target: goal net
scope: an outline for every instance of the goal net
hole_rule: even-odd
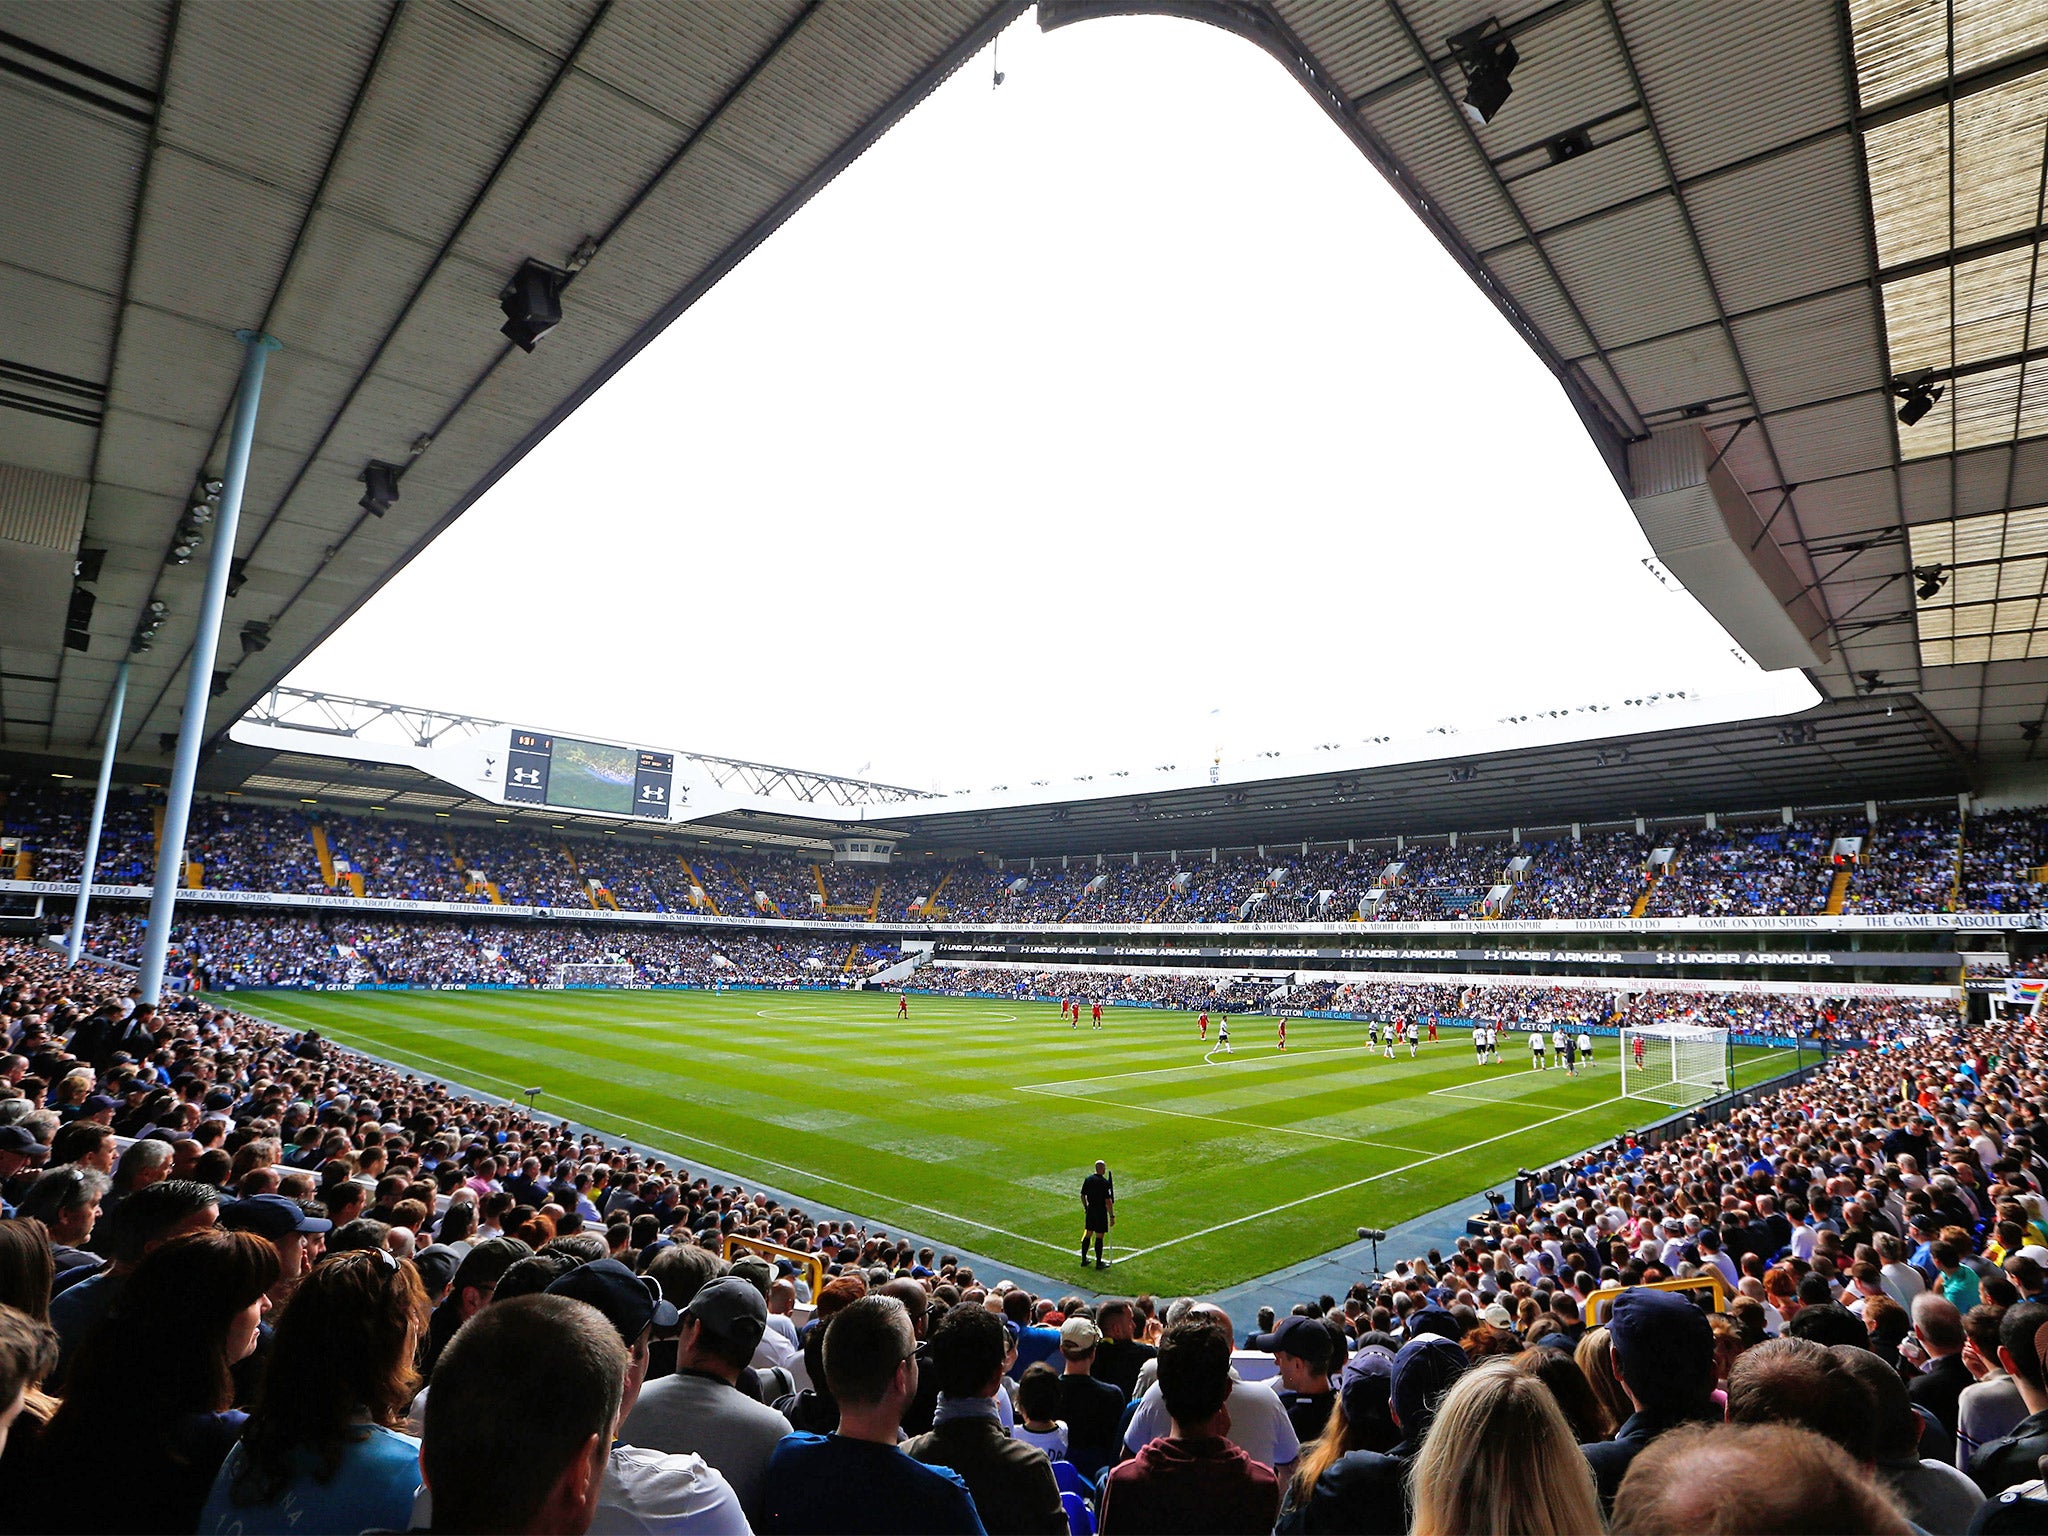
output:
[[[1658,1024],[1624,1029],[1621,1036],[1622,1095],[1673,1104],[1690,1104],[1728,1090],[1728,1035],[1727,1030],[1687,1024]]]
[[[551,981],[558,986],[636,986],[640,980],[633,964],[620,962],[559,963],[551,972]]]

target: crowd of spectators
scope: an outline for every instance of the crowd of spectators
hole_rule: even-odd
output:
[[[841,865],[791,853],[687,851],[671,841],[275,805],[227,795],[195,801],[187,856],[209,889],[351,894],[386,898],[762,917],[1057,923],[1389,921],[1626,917],[1812,915],[1825,909],[1838,867],[1848,871],[1844,912],[2034,911],[2048,902],[2048,888],[2032,878],[2048,856],[2042,813],[2019,811],[1960,816],[1952,809],[1884,808],[1874,827],[1859,814],[1745,823],[1670,823],[1638,831],[1589,829],[1581,837],[1445,839],[1323,847],[1281,846],[1188,854],[1010,861],[910,859],[884,866]],[[90,796],[76,787],[5,786],[0,828],[23,842],[38,878],[76,878]],[[118,883],[146,883],[155,866],[155,792],[121,789],[111,795],[98,879]],[[1861,838],[1861,858],[1837,866],[1836,839]],[[314,850],[315,827],[326,837],[334,885]]]
[[[1191,1532],[1929,1532],[2048,1529],[2048,1501],[2026,1496],[2048,1442],[2048,1067],[2032,1021],[1966,1029],[1930,1020],[1717,1120],[1656,1141],[1624,1139],[1540,1173],[1478,1233],[1256,1320],[1194,1298],[1041,1296],[908,1238],[813,1214],[522,1110],[480,1100],[189,996],[162,1010],[138,1004],[125,978],[4,940],[0,966],[0,1529],[55,1532],[670,1531]],[[815,1294],[794,1261],[719,1256],[726,1237],[758,1238],[827,1266]],[[1709,1306],[1662,1281],[1717,1289]],[[1271,1380],[1232,1365],[1270,1354]]]
[[[1692,1024],[1754,1039],[1885,1041],[1917,1037],[1952,1026],[1957,1016],[1953,1002],[1916,998],[1859,997],[1823,998],[1792,994],[1644,991],[1633,994],[1597,987],[1538,987],[1502,982],[1449,983],[1321,980],[1289,985],[1278,979],[1104,969],[1038,969],[943,964],[923,967],[905,984],[908,990],[957,995],[985,995],[1037,1000],[1075,999],[1108,1004],[1154,1004],[1192,1012],[1230,1013],[1256,1011],[1325,1015],[1362,1020],[1485,1024],[1511,1031],[1587,1027],[1619,1029],[1664,1024]]]
[[[631,974],[610,977],[610,985],[834,985],[869,974],[902,957],[857,952],[857,963],[848,969],[849,946],[823,940],[738,930],[642,930],[595,924],[471,923],[458,918],[415,917],[362,919],[345,916],[181,910],[174,928],[168,974],[206,989],[339,986],[364,984],[541,986],[554,982],[562,966],[625,966]],[[140,958],[146,917],[143,911],[102,908],[88,925],[86,951],[103,959],[133,964]]]

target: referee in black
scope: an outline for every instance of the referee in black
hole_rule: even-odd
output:
[[[1103,1269],[1109,1267],[1104,1256],[1106,1234],[1114,1222],[1114,1187],[1105,1162],[1097,1160],[1093,1173],[1083,1179],[1080,1191],[1084,1212],[1084,1235],[1080,1251],[1083,1268],[1089,1263],[1089,1248],[1092,1239],[1096,1257],[1096,1267]]]

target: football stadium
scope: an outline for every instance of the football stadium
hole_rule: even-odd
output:
[[[2048,345],[2033,338],[2048,217],[2048,5],[2038,0],[565,0],[0,0],[0,1532],[1402,1532],[2048,1532],[2048,762]]]

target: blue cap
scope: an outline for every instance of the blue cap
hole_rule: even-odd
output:
[[[1471,1365],[1462,1347],[1432,1331],[1411,1339],[1395,1355],[1392,1368],[1391,1403],[1405,1441],[1418,1440],[1429,1423],[1444,1393]]]
[[[1636,1286],[1623,1292],[1613,1304],[1608,1323],[1616,1365],[1638,1403],[1683,1407],[1704,1399],[1714,1390],[1716,1345],[1705,1313],[1685,1294]]]

